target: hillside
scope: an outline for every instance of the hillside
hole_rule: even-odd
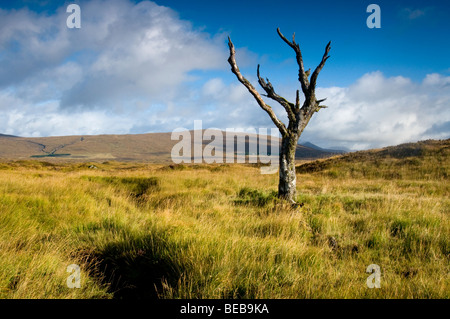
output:
[[[165,163],[172,162],[171,157],[171,151],[174,145],[178,143],[178,140],[171,140],[171,133],[150,133],[146,134],[110,135],[75,136],[49,137],[29,138],[0,135],[0,159],[21,160],[33,158],[45,158],[45,160],[54,160],[61,158],[65,160],[78,161],[102,161],[106,160],[127,161],[137,161],[155,163]],[[297,159],[314,159],[328,157],[337,154],[337,152],[326,151],[298,145],[296,155]],[[203,140],[203,148],[211,142],[207,140]],[[224,153],[226,146],[225,132],[223,141]],[[246,150],[250,149],[248,141],[246,144]],[[191,130],[192,141],[194,135]]]
[[[397,178],[407,178],[413,176],[415,179],[420,178],[448,178],[448,173],[450,170],[450,139],[444,140],[430,140],[420,141],[416,143],[408,143],[371,150],[354,152],[322,160],[315,161],[296,166],[297,173],[318,173],[336,177],[344,175],[348,177],[370,177],[390,179]]]

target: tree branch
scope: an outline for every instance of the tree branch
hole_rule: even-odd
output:
[[[267,105],[264,101],[260,95],[250,82],[241,74],[236,62],[235,57],[235,48],[229,36],[228,39],[228,43],[230,54],[228,61],[231,67],[232,72],[235,74],[238,79],[248,90],[253,96],[261,108],[266,111],[274,123],[278,128],[282,136],[286,136],[288,133],[285,125],[278,119],[271,106]]]
[[[268,97],[276,101],[284,107],[287,113],[289,121],[295,121],[294,104],[293,104],[288,101],[283,97],[275,93],[274,89],[272,85],[268,79],[267,78],[267,83],[265,82],[263,78],[261,78],[259,70],[260,66],[258,63],[257,72],[258,82],[265,91],[267,93],[267,97]]]
[[[331,40],[327,45],[325,51],[325,52],[320,63],[317,67],[313,73],[311,77],[310,87],[311,93],[315,88],[315,87],[318,75],[321,70],[324,66],[326,61],[330,56],[328,54],[331,48]]]
[[[310,93],[309,89],[310,85],[308,78],[309,72],[308,75],[305,71],[301,52],[299,45],[295,41],[295,32],[293,35],[293,39],[291,43],[281,32],[279,28],[277,28],[277,32],[284,42],[288,44],[291,48],[293,48],[296,54],[296,57],[297,63],[299,67],[298,79],[301,84],[302,90],[305,95],[305,97],[308,97]]]

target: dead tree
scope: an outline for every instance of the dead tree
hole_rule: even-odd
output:
[[[279,160],[279,177],[278,196],[294,204],[296,195],[296,181],[295,156],[298,139],[314,113],[327,106],[319,104],[326,99],[318,100],[315,95],[315,87],[318,76],[329,56],[328,54],[331,47],[331,40],[327,45],[321,61],[310,77],[310,69],[305,72],[301,51],[298,43],[295,42],[295,32],[291,42],[281,33],[278,27],[277,32],[281,39],[295,51],[297,64],[299,68],[298,77],[305,100],[300,107],[300,103],[299,90],[296,91],[296,102],[292,103],[276,93],[270,81],[266,79],[261,78],[258,64],[257,71],[258,82],[265,91],[264,96],[274,100],[283,106],[287,113],[289,122],[287,127],[283,122],[278,119],[271,106],[265,103],[261,96],[249,81],[241,74],[235,59],[235,47],[228,36],[228,42],[230,54],[228,61],[231,66],[231,69],[238,79],[249,91],[263,110],[267,112],[273,122],[277,127],[281,134],[281,144]]]

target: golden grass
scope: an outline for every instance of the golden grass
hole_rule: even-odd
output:
[[[442,153],[443,144],[434,151],[415,158],[409,162],[391,157],[376,158],[372,155],[363,161],[343,157],[330,160],[332,164],[298,172],[298,198],[305,206],[295,210],[276,199],[277,175],[261,175],[259,168],[249,165],[215,165],[169,166],[110,162],[96,165],[97,169],[89,169],[89,164],[47,164],[37,161],[1,164],[0,175],[0,298],[312,298],[449,298],[449,217],[450,208],[448,174],[449,170],[448,151]],[[66,267],[77,263],[82,269],[80,290],[66,287]],[[374,263],[381,267],[381,289],[368,289],[366,267]]]

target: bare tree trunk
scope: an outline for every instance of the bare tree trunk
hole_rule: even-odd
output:
[[[286,39],[279,29],[277,29],[278,34],[284,42],[290,46],[295,51],[297,63],[299,67],[298,77],[305,100],[300,108],[299,90],[296,91],[296,102],[292,103],[276,93],[272,85],[268,79],[264,80],[260,75],[259,70],[260,66],[257,67],[257,72],[258,82],[266,93],[266,96],[276,101],[283,106],[287,114],[289,121],[288,127],[278,119],[271,106],[265,103],[261,96],[253,86],[240,72],[235,59],[235,48],[229,37],[228,42],[230,53],[228,61],[231,66],[231,70],[242,84],[246,87],[262,109],[267,112],[270,117],[281,133],[282,138],[279,162],[279,179],[278,196],[295,205],[296,187],[295,153],[299,137],[308,123],[313,114],[326,106],[319,104],[326,99],[317,100],[315,96],[315,88],[318,75],[325,64],[331,47],[331,41],[326,47],[325,52],[320,63],[316,68],[310,78],[310,70],[305,71],[299,44],[295,42],[295,33],[293,36],[292,42]]]
[[[284,136],[282,137],[280,153],[279,162],[279,177],[278,196],[286,200],[291,203],[295,203],[296,191],[296,180],[295,159],[295,155],[298,137],[290,135],[292,136]]]

